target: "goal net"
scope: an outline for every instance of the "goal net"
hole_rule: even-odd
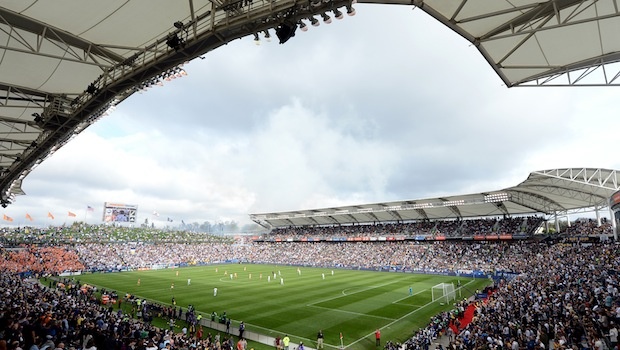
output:
[[[453,283],[441,283],[432,287],[432,301],[439,301],[443,303],[447,303],[453,300],[456,300],[456,295],[454,285]]]

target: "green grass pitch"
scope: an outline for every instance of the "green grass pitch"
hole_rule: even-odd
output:
[[[86,274],[76,277],[82,282],[117,291],[121,295],[127,293],[170,305],[173,295],[178,305],[185,309],[190,303],[208,319],[213,310],[220,314],[225,311],[233,321],[233,327],[243,320],[246,325],[246,330],[272,336],[288,334],[293,342],[303,341],[307,346],[316,347],[316,334],[319,329],[323,330],[326,349],[340,348],[340,333],[343,333],[343,345],[351,350],[375,349],[374,331],[381,328],[382,340],[404,341],[416,330],[427,325],[431,316],[443,310],[452,310],[452,303],[432,302],[431,287],[443,282],[454,283],[459,279],[463,288],[456,291],[457,300],[468,297],[475,291],[489,284],[490,280],[415,274],[301,267],[254,264],[224,264],[182,268],[111,273]],[[212,295],[214,287],[218,289],[217,296]],[[414,292],[410,296],[409,287]]]

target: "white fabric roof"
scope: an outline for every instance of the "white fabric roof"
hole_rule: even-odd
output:
[[[437,19],[475,45],[507,86],[525,85],[620,85],[620,42],[617,38],[620,31],[620,5],[617,0],[554,0],[550,1],[514,0],[387,0],[392,3],[413,4]]]
[[[286,212],[250,214],[252,220],[266,227],[351,224],[360,224],[364,223],[465,218],[511,215],[557,214],[562,215],[574,210],[589,208],[602,208],[608,206],[611,195],[619,189],[620,172],[616,170],[587,168],[567,168],[531,172],[525,181],[512,187],[480,193],[379,203],[366,204],[329,208],[302,210]]]
[[[282,25],[292,27],[316,14],[351,5],[352,0],[305,1],[287,0],[192,0],[180,1],[158,0],[90,0],[70,1],[4,0],[0,5],[0,204],[6,205],[22,192],[21,183],[34,167],[124,99],[172,74],[180,74],[183,63],[238,38]],[[476,45],[508,87],[531,82],[538,84],[567,84],[588,83],[602,76],[602,84],[616,84],[618,75],[612,68],[619,58],[620,41],[616,40],[620,27],[618,5],[616,0],[552,0],[539,2],[520,0],[359,0],[363,2],[415,5]],[[568,80],[561,78],[571,71],[576,71]]]

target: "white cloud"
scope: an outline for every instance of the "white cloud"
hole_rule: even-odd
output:
[[[141,221],[157,209],[163,222],[168,217],[189,222],[227,220],[248,223],[250,213],[305,209],[476,192],[512,186],[525,179],[531,171],[559,167],[620,167],[615,154],[617,121],[615,89],[552,88],[506,88],[480,54],[463,39],[422,12],[399,6],[355,5],[359,15],[301,32],[283,46],[273,42],[256,47],[249,37],[226,45],[187,65],[188,76],[130,97],[112,114],[85,131],[27,177],[22,186],[27,193],[4,211],[17,219],[28,213],[42,219],[49,212],[77,211],[80,221],[88,204],[98,209],[85,218],[96,223],[104,200],[140,205]]]

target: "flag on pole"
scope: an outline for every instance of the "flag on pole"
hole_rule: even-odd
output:
[[[47,216],[53,220],[54,218],[54,214],[53,216],[51,212],[48,212]]]
[[[68,216],[71,217],[76,217],[76,214],[70,211],[68,211]]]
[[[6,222],[7,221],[12,222],[13,220],[13,219],[5,214],[4,213],[3,218]]]
[[[94,212],[94,208],[88,205],[87,208],[87,212]]]
[[[159,213],[157,211],[153,211],[153,215],[157,217],[159,217]]]
[[[33,221],[33,218],[29,215],[31,214],[26,213],[25,218],[30,221]]]

